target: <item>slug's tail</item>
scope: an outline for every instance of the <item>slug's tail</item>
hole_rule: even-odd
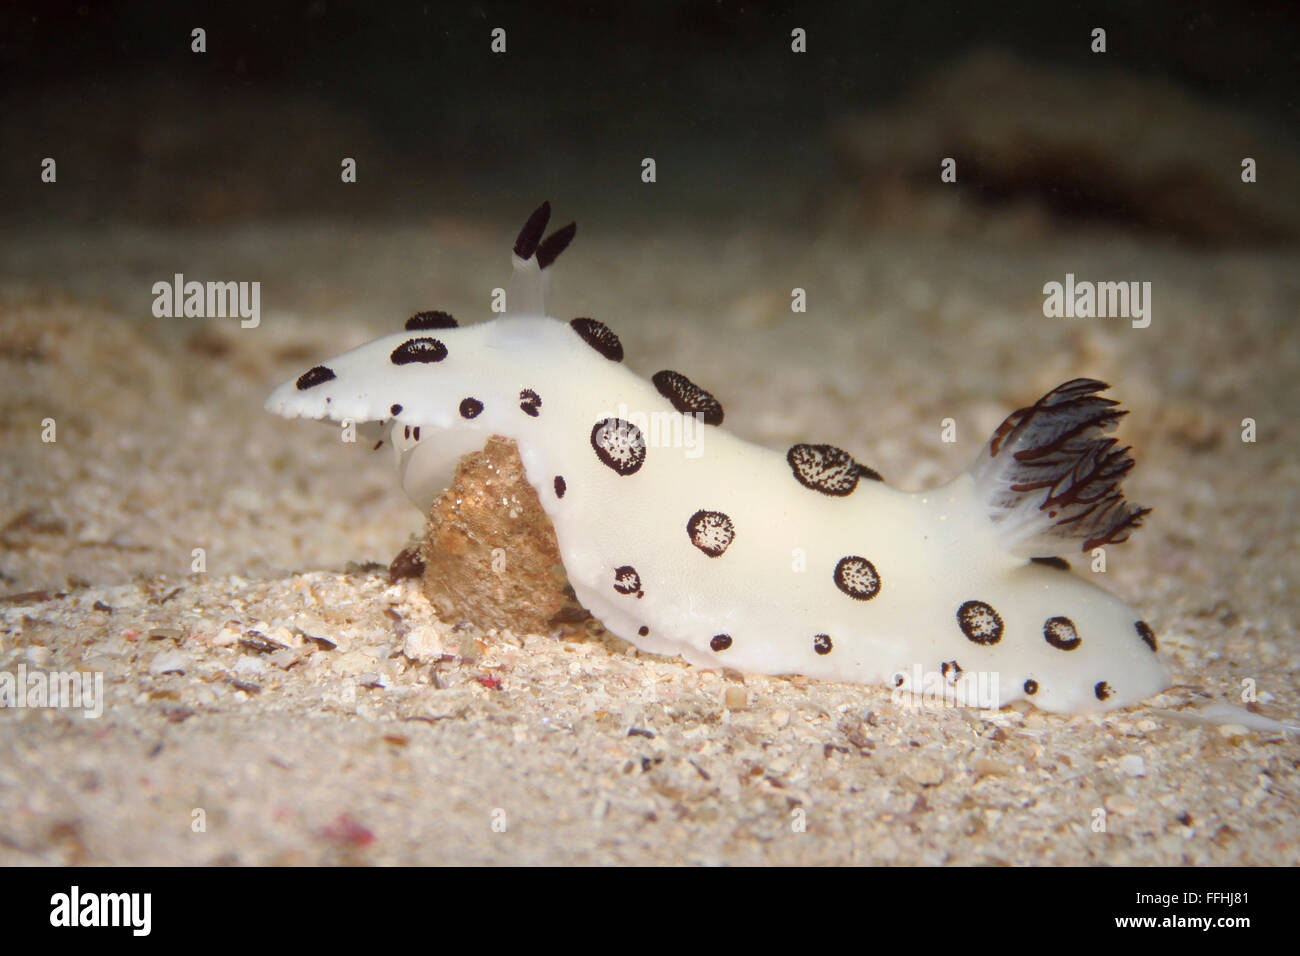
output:
[[[549,202],[545,202],[532,213],[521,230],[513,248],[512,260],[514,271],[507,303],[507,315],[548,315],[550,291],[549,267],[576,235],[576,223],[571,223],[543,238],[551,213]]]
[[[1008,550],[1026,557],[1046,557],[1125,541],[1151,509],[1134,506],[1124,499],[1121,481],[1134,464],[1127,446],[1117,448],[1117,439],[1104,437],[1126,413],[1115,401],[1096,395],[1110,386],[1092,379],[1073,379],[1052,390],[1031,406],[1013,412],[996,430],[970,471]]]

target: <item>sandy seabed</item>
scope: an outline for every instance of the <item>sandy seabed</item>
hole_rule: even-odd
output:
[[[959,709],[899,710],[885,689],[703,670],[640,652],[591,623],[533,635],[439,619],[412,579],[390,584],[386,565],[422,526],[381,456],[340,444],[333,430],[265,415],[260,404],[273,385],[322,359],[394,329],[416,309],[443,308],[470,322],[485,317],[488,291],[506,280],[511,224],[450,218],[396,229],[298,225],[248,227],[214,236],[140,229],[3,238],[0,300],[0,671],[102,671],[106,701],[100,718],[48,707],[0,710],[0,862],[8,864],[614,863],[849,864],[1300,864],[1300,747],[1295,736],[1198,718],[1214,702],[1242,706],[1243,680],[1256,687],[1255,714],[1295,724],[1300,711],[1296,495],[1300,285],[1292,253],[1199,252],[1127,236],[997,232],[963,240],[824,234],[582,234],[558,266],[555,314],[596,316],[619,332],[633,371],[680,370],[723,400],[729,429],[773,448],[804,440],[838,444],[906,490],[941,483],[965,467],[1004,415],[1076,375],[1104,379],[1131,412],[1119,432],[1138,457],[1128,496],[1156,510],[1129,543],[1110,549],[1104,583],[1151,621],[1177,686],[1138,709],[1073,719],[1016,707],[991,715]],[[152,319],[150,286],[174,274],[262,281],[262,325],[242,330],[234,319]],[[1041,287],[1065,278],[1152,281],[1153,323],[1043,317]],[[808,289],[808,314],[790,312],[790,288]],[[942,419],[956,420],[958,442],[940,442]],[[1257,442],[1241,441],[1244,418],[1256,421]],[[58,441],[42,442],[43,420],[54,419]]]

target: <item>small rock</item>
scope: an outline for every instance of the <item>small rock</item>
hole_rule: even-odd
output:
[[[213,646],[220,647],[231,646],[237,643],[243,635],[241,629],[231,624],[227,624],[217,631],[211,642]]]
[[[418,625],[410,629],[406,636],[403,647],[403,654],[409,659],[419,662],[435,660],[443,654],[443,648],[441,635],[435,627],[428,625]]]
[[[39,645],[30,645],[25,650],[25,656],[28,662],[38,667],[47,667],[50,663],[52,659],[52,654],[49,648]]]
[[[724,696],[724,701],[725,705],[728,709],[735,710],[745,709],[748,705],[748,694],[745,688],[733,685],[727,687]]]
[[[287,670],[299,661],[303,655],[303,651],[297,648],[285,648],[268,656],[266,660],[277,667]]]
[[[278,625],[269,629],[265,632],[267,637],[285,647],[294,647],[302,644],[302,639],[292,632],[289,628],[282,625]]]
[[[777,729],[781,729],[789,725],[790,719],[790,713],[786,710],[781,709],[774,711],[771,715],[771,720],[773,724]]]
[[[188,658],[181,652],[174,650],[160,652],[154,657],[149,666],[150,673],[157,675],[169,673],[183,673],[189,664]]]
[[[1221,847],[1225,847],[1231,844],[1234,838],[1238,835],[1238,831],[1227,825],[1222,825],[1211,838],[1211,842]]]
[[[1130,815],[1136,812],[1138,808],[1135,800],[1127,795],[1121,793],[1119,794],[1111,794],[1105,798],[1105,805],[1107,810],[1122,816]]]
[[[981,757],[974,760],[972,767],[978,777],[989,776],[998,776],[1009,775],[1012,771],[1012,767],[998,761]]]
[[[935,786],[942,782],[944,775],[943,767],[939,764],[927,761],[923,761],[915,765],[908,775],[917,783],[923,786]]]
[[[93,644],[87,648],[82,657],[83,664],[87,664],[98,658],[119,658],[125,656],[128,652],[128,646],[124,638],[118,636]]]
[[[232,673],[238,678],[243,679],[261,678],[266,674],[267,668],[266,662],[259,657],[246,654],[240,657],[232,669]]]
[[[375,657],[360,650],[354,650],[341,655],[332,661],[331,667],[334,672],[341,676],[354,676],[373,671],[377,668],[377,661]],[[355,696],[355,684],[352,692]]]
[[[1118,760],[1118,764],[1120,771],[1130,777],[1144,777],[1146,773],[1145,763],[1142,757],[1137,755],[1126,755]]]

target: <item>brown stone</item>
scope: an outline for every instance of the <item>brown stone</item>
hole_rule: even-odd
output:
[[[432,504],[420,553],[424,566],[422,589],[445,621],[455,624],[468,619],[480,627],[509,629],[517,633],[550,633],[556,615],[573,616],[577,607],[568,586],[553,528],[527,478],[514,441],[493,435],[482,451],[466,455],[459,464],[450,487]]]

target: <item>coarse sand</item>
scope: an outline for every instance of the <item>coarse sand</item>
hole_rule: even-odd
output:
[[[898,706],[886,689],[708,671],[639,652],[590,621],[539,634],[438,617],[414,579],[389,583],[388,564],[423,528],[397,486],[387,455],[340,443],[333,428],[278,419],[260,410],[272,386],[320,360],[396,328],[417,309],[446,309],[467,322],[487,318],[490,290],[506,281],[512,223],[451,217],[389,228],[298,224],[250,226],[214,234],[148,228],[4,235],[0,251],[0,673],[102,671],[103,716],[39,707],[0,709],[0,864],[626,863],[817,864],[1300,864],[1300,744],[1296,735],[1203,717],[1215,703],[1294,725],[1300,719],[1297,464],[1300,283],[1293,251],[1211,252],[1105,232],[1061,235],[1029,220],[961,239],[864,233],[843,222],[816,232],[730,231],[690,224],[652,234],[585,229],[557,267],[555,314],[596,316],[619,333],[633,371],[677,368],[723,400],[728,428],[758,443],[833,442],[909,491],[943,482],[966,466],[1003,416],[1073,376],[1101,378],[1130,411],[1119,432],[1138,458],[1128,497],[1156,510],[1127,544],[1109,549],[1102,583],[1138,608],[1155,629],[1176,686],[1138,709],[1092,717]],[[261,320],[152,318],[152,283],[171,280],[179,262],[190,278],[261,280]],[[1042,287],[1070,273],[1081,279],[1152,281],[1152,323],[1044,317]],[[792,288],[807,290],[808,313],[790,311]],[[958,441],[941,442],[941,423],[951,418]],[[1076,555],[1073,573],[1092,574],[1087,555]],[[556,215],[584,219],[570,199]]]

